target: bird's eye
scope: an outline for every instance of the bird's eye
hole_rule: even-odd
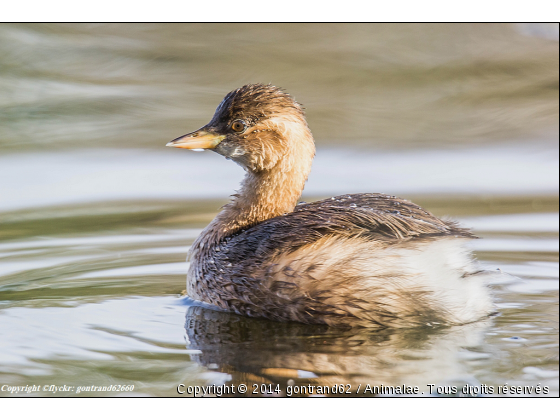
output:
[[[236,132],[241,132],[245,130],[246,128],[244,121],[240,120],[235,120],[231,125],[231,129]]]

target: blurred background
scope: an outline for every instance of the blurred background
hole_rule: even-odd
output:
[[[0,180],[0,210],[101,199],[227,197],[242,176],[242,171],[208,152],[204,157],[163,148],[166,142],[207,123],[224,94],[247,83],[264,82],[283,87],[304,105],[319,151],[306,193],[314,195],[370,191],[397,193],[546,193],[557,190],[558,110],[558,24],[70,24],[4,24],[0,26]]]
[[[495,287],[502,316],[465,357],[462,344],[448,336],[457,347],[448,354],[449,366],[441,369],[419,362],[408,370],[432,384],[459,376],[471,382],[520,383],[552,381],[557,394],[558,246],[559,24],[0,24],[0,323],[0,379],[16,386],[39,376],[79,384],[85,380],[134,383],[147,395],[168,395],[177,381],[188,384],[245,380],[247,372],[273,383],[280,380],[269,371],[270,352],[250,368],[238,366],[223,347],[213,347],[213,357],[189,357],[201,350],[184,338],[185,305],[176,297],[184,290],[187,247],[236,189],[243,175],[242,169],[211,152],[195,153],[164,147],[167,141],[205,125],[226,93],[247,83],[270,83],[282,87],[304,105],[318,150],[303,199],[308,200],[354,192],[384,192],[410,198],[439,216],[452,216],[484,238],[472,247],[484,268],[501,268],[517,278]],[[246,324],[238,339],[256,351],[286,334],[304,347],[308,365],[290,368],[312,372],[318,382],[325,377],[311,355],[323,356],[307,347],[301,331],[276,329],[260,322]],[[352,376],[353,360],[329,365],[330,372]],[[410,340],[387,339],[388,354],[411,346]],[[329,352],[346,355],[351,339],[339,338]],[[407,379],[389,367],[383,374],[385,383]],[[217,329],[231,340],[230,318],[225,315]],[[442,356],[428,349],[417,358],[436,361]],[[270,331],[261,343],[246,331]],[[197,313],[195,323],[204,330],[205,317]],[[300,360],[281,350],[280,360]],[[367,377],[368,369],[356,364],[356,370]],[[356,360],[365,357],[363,350],[355,349]],[[146,370],[138,374],[139,360]]]
[[[558,130],[558,25],[550,24],[245,24],[110,24],[4,25],[0,27],[2,78],[1,146],[4,151],[16,151],[112,147],[117,148],[159,148],[168,139],[207,122],[224,94],[246,83],[273,83],[292,93],[307,109],[309,121],[319,146],[347,144],[392,148],[444,147],[522,140],[554,140]]]

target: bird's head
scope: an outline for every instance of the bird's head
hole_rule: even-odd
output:
[[[310,164],[315,152],[314,142],[302,108],[291,96],[275,86],[260,84],[249,84],[235,90],[226,95],[217,108],[211,121],[200,129],[168,142],[167,146],[189,149],[210,149],[234,161],[249,171],[255,173],[275,169],[284,172],[290,171],[296,165],[302,166],[302,159]]]

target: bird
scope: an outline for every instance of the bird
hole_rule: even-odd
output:
[[[240,165],[246,171],[241,187],[197,238],[188,251],[187,295],[193,300],[205,303],[224,311],[278,321],[328,325],[335,327],[408,328],[459,325],[475,322],[492,313],[492,298],[475,261],[464,243],[476,237],[453,221],[442,220],[412,202],[390,195],[375,193],[346,194],[310,203],[298,203],[308,177],[315,154],[315,144],[302,105],[282,89],[273,85],[257,83],[245,85],[228,93],[218,106],[209,123],[197,130],[168,142],[166,146],[195,150],[211,150]]]

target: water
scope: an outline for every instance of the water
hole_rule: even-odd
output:
[[[202,37],[198,25],[0,25],[0,85],[7,94],[0,97],[0,383],[10,387],[38,386],[40,390],[16,395],[94,396],[123,395],[177,396],[177,386],[246,385],[251,396],[256,384],[271,384],[272,396],[300,392],[303,385],[328,386],[343,384],[354,393],[368,384],[417,386],[424,395],[456,386],[458,395],[464,385],[478,386],[477,394],[490,394],[483,386],[515,385],[548,387],[548,395],[558,395],[558,48],[557,33],[547,27],[506,25],[380,26],[215,26]],[[307,202],[342,193],[381,192],[405,196],[438,215],[456,219],[482,237],[471,245],[483,269],[494,271],[491,287],[499,314],[484,322],[446,329],[391,330],[376,332],[280,323],[242,317],[194,306],[184,294],[187,248],[233,192],[242,176],[242,170],[216,154],[164,149],[165,142],[204,124],[223,95],[232,88],[254,80],[271,81],[285,87],[304,103],[319,150],[302,200]],[[134,385],[131,391],[76,391],[78,386]],[[70,387],[55,393],[50,385]],[[0,396],[14,395],[4,387]]]

